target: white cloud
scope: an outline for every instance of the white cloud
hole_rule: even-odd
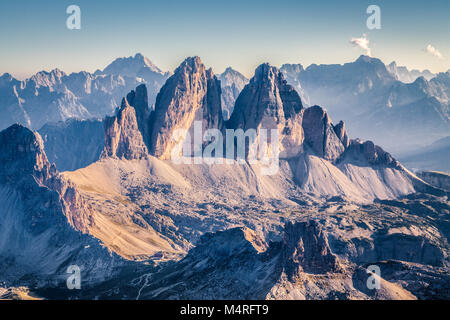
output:
[[[351,38],[350,43],[361,48],[366,51],[366,55],[369,56],[371,56],[371,48],[369,47],[370,43],[370,42],[367,37],[366,34],[363,34],[363,36],[359,38]]]
[[[443,59],[443,57],[441,53],[433,46],[431,44],[427,44],[429,45],[426,48],[426,52],[440,59]]]

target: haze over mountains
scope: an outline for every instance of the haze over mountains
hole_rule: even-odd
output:
[[[289,84],[295,88],[305,106],[317,104],[327,109],[332,117],[346,121],[348,130],[356,136],[374,141],[396,155],[403,155],[421,147],[425,147],[437,140],[450,135],[450,123],[449,119],[450,73],[433,74],[427,71],[420,72],[397,66],[394,62],[386,66],[379,59],[362,56],[355,61],[341,65],[312,65],[305,68],[299,64],[285,64],[280,69]],[[41,72],[27,80],[19,81],[6,74],[0,77],[0,107],[4,116],[0,121],[0,129],[17,122],[34,129],[40,129],[45,123],[63,121],[71,118],[85,119],[92,118],[102,118],[107,115],[112,115],[121,100],[128,92],[142,83],[147,85],[149,103],[151,107],[156,101],[156,95],[170,74],[162,71],[149,60],[139,53],[132,57],[116,59],[102,71],[98,70],[93,74],[83,72],[67,75],[61,71]],[[218,75],[221,85],[221,101],[224,119],[228,120],[233,110],[236,99],[248,81],[241,73],[229,68],[222,74]]]
[[[287,72],[293,81],[298,70],[298,82],[309,96],[336,93],[336,101],[349,98],[355,86],[361,89],[361,97],[353,97],[353,104],[364,96],[382,101],[378,94],[397,81],[378,61],[364,56],[348,66],[285,67],[284,71],[268,64],[259,65],[248,82],[229,69],[224,76],[246,83],[236,98],[228,121],[224,118],[221,82],[211,69],[206,68],[198,56],[183,61],[158,89],[153,107],[149,85],[139,82],[126,93],[103,120],[69,120],[64,123],[46,125],[37,132],[17,123],[0,132],[0,248],[0,279],[9,287],[27,286],[34,293],[45,298],[210,299],[448,299],[450,290],[449,191],[415,175],[381,147],[372,142],[358,139],[347,131],[348,122],[337,121],[321,106],[303,104],[299,91],[284,77]],[[200,121],[203,130],[255,129],[257,141],[263,139],[262,129],[275,130],[280,138],[278,170],[272,175],[264,174],[265,164],[261,161],[239,161],[234,155],[222,164],[177,164],[169,159],[176,148],[174,133],[183,128],[182,141],[194,128],[196,121]],[[70,291],[65,288],[66,269],[70,264],[82,267],[83,291]],[[371,290],[366,286],[368,265],[380,266],[380,290]],[[137,67],[124,68],[132,59],[120,59],[109,68],[110,72],[136,72]],[[192,155],[204,151],[208,145],[191,145]],[[144,59],[146,72],[162,73]],[[446,80],[444,75],[427,88],[435,89]],[[339,85],[346,79],[351,79],[350,90]],[[226,137],[222,144],[234,145],[235,140]],[[356,118],[365,114],[365,106],[361,106]],[[357,73],[354,77],[346,78],[347,70]],[[327,70],[328,78],[322,78],[322,68]],[[312,89],[315,82],[326,89]]]
[[[56,69],[49,72],[43,71],[23,81],[18,81],[8,74],[0,76],[0,109],[4,115],[0,120],[0,128],[3,129],[16,122],[37,130],[49,122],[65,121],[70,118],[86,119],[91,118],[102,118],[106,115],[112,114],[122,98],[124,94],[141,83],[147,84],[149,88],[149,100],[153,103],[160,88],[168,77],[168,73],[162,72],[147,59],[140,54],[137,54],[133,57],[118,59],[113,62],[102,71],[98,70],[93,74],[86,72],[73,73],[69,75],[60,70]]]

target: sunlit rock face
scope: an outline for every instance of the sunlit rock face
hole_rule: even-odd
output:
[[[147,93],[144,85],[137,87],[136,91],[132,91],[123,99],[122,104],[113,117],[107,117],[104,122],[105,132],[105,147],[101,157],[114,157],[123,158],[128,160],[145,158],[148,154],[148,150],[144,140],[145,132],[148,132],[147,121],[149,114],[147,99]]]
[[[292,86],[288,85],[282,73],[276,68],[267,64],[262,64],[255,71],[255,75],[245,87],[236,101],[235,107],[230,119],[227,124],[227,127],[235,130],[240,129],[245,131],[251,129],[256,130],[256,144],[265,139],[261,135],[261,129],[267,130],[267,140],[270,144],[271,130],[273,129],[277,130],[280,142],[279,147],[280,156],[284,158],[292,157],[298,154],[302,149],[303,138],[302,121],[303,106],[298,94]]]
[[[159,93],[156,100],[155,109],[150,118],[150,129],[149,146],[151,154],[161,159],[169,159],[173,148],[177,142],[173,139],[174,133],[178,130],[186,130],[193,137],[192,133],[194,121],[202,121],[202,131],[204,132],[208,129],[222,129],[223,123],[220,94],[220,83],[214,75],[211,69],[207,70],[201,61],[199,57],[190,57],[185,60],[175,71],[173,75],[169,78]]]

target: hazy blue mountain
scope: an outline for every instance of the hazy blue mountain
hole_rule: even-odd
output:
[[[406,67],[402,66],[398,66],[395,61],[394,61],[387,65],[388,72],[389,71],[396,79],[405,83],[411,83],[415,81],[418,77],[423,77],[428,80],[430,80],[436,76],[435,74],[428,70],[426,70],[420,71],[415,69],[411,70],[410,70]]]
[[[0,111],[3,115],[0,121],[0,130],[14,123],[19,123],[34,129],[38,129],[48,122],[64,121],[70,118],[85,119],[103,117],[112,113],[119,104],[123,96],[133,88],[142,83],[146,84],[148,88],[150,105],[154,103],[156,95],[168,76],[139,53],[135,57],[125,58],[120,58],[114,61],[103,70],[92,74],[88,72],[82,72],[67,74],[60,70],[56,69],[50,72],[42,71],[23,81],[19,81],[7,73],[0,77]]]
[[[280,70],[283,74],[288,84],[289,84],[294,87],[300,96],[301,99],[304,106],[310,106],[310,103],[309,98],[305,91],[303,89],[300,82],[299,78],[299,74],[305,70],[301,64],[284,64],[280,69]]]
[[[59,171],[71,171],[88,166],[99,159],[104,146],[104,128],[102,120],[94,119],[82,120],[74,119],[70,119],[63,122],[53,123],[49,123],[45,125],[38,131],[43,138],[46,154],[50,163],[54,163]]]
[[[401,157],[401,160],[405,165],[414,170],[433,170],[442,171],[450,173],[450,135],[437,141],[426,147],[418,149],[412,152]]]
[[[449,73],[442,73],[430,80],[420,77],[416,78],[413,83],[404,83],[391,73],[381,60],[361,55],[356,61],[340,65],[311,65],[304,70],[300,70],[297,77],[298,81],[310,100],[311,104],[318,104],[326,108],[332,117],[345,120],[348,125],[348,129],[351,134],[367,139],[369,138],[396,154],[411,150],[426,145],[439,138],[450,134],[449,107]]]
[[[224,119],[227,120],[229,119],[234,108],[235,102],[238,96],[242,90],[249,80],[239,72],[235,70],[230,67],[228,67],[223,73],[217,76],[221,83],[221,98],[223,114]]]

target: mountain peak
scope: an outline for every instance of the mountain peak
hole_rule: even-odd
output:
[[[140,53],[138,53],[133,56],[125,57],[116,59],[103,70],[102,73],[105,74],[128,76],[134,77],[140,73],[146,70],[156,73],[163,74],[163,71],[160,69],[147,58]]]
[[[385,65],[384,64],[380,59],[372,57],[365,55],[361,55],[355,62],[365,63],[369,63],[374,64],[372,63],[381,64]]]
[[[195,73],[206,69],[201,60],[199,56],[192,56],[194,57],[189,57],[185,59],[175,71],[175,74],[184,73],[188,73],[193,72]]]
[[[27,176],[32,176],[40,182],[44,181],[57,171],[55,167],[50,165],[44,151],[43,141],[40,135],[19,124],[15,124],[0,132],[0,162],[2,166],[0,170],[0,182],[17,184],[17,181],[22,179]]]
[[[168,159],[171,155],[172,149],[176,144],[172,137],[172,133],[178,129],[184,129],[189,130],[193,125],[195,121],[201,121],[204,131],[211,128],[222,129],[223,122],[220,98],[220,82],[214,75],[211,69],[207,70],[198,56],[186,58],[166,82],[160,91],[156,99],[155,110],[152,114],[150,120],[150,151],[153,155],[162,159]]]
[[[11,74],[9,73],[4,73],[4,74],[0,76],[0,79],[4,80],[2,79],[12,80],[13,78]]]
[[[257,67],[255,71],[254,78],[256,80],[264,78],[271,78],[276,77],[274,76],[278,74],[278,70],[276,67],[272,66],[268,63],[263,63]]]
[[[105,145],[101,158],[112,157],[124,158],[129,160],[138,159],[142,159],[146,157],[148,153],[148,149],[144,141],[146,129],[146,122],[148,119],[148,114],[147,93],[145,85],[141,85],[133,90],[123,99],[121,105],[117,110],[115,115],[111,117],[106,117],[104,121],[105,139]]]
[[[305,70],[302,64],[283,64],[280,70],[285,72],[288,73],[295,73],[297,74]]]

